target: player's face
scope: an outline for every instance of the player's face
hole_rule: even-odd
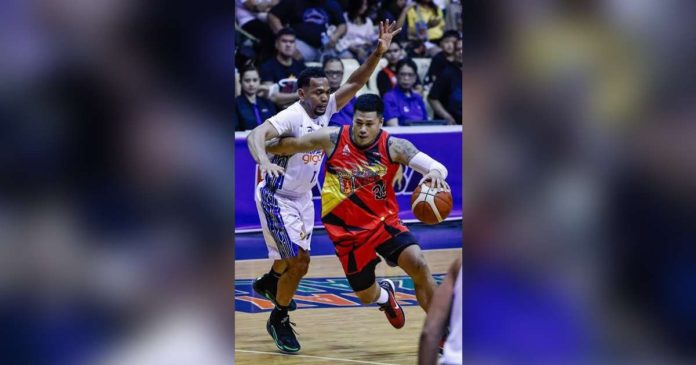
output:
[[[402,65],[401,69],[397,70],[397,81],[400,87],[406,90],[411,90],[416,81],[416,74],[415,70],[411,67],[407,65]]]
[[[259,83],[259,77],[258,72],[254,70],[255,71],[249,71],[245,72],[241,80],[243,92],[247,95],[252,95],[256,93],[258,89]]]
[[[296,37],[293,35],[286,34],[281,36],[280,38],[276,40],[276,48],[278,52],[282,55],[286,57],[290,57],[294,54],[296,45],[295,43]]]
[[[381,129],[383,122],[383,118],[374,111],[367,112],[358,110],[356,110],[353,118],[352,137],[354,142],[359,146],[366,146],[374,142]]]
[[[324,71],[328,79],[331,90],[335,91],[340,87],[342,79],[344,74],[343,67],[342,63],[338,61],[331,61],[333,62],[328,62],[324,68]]]
[[[317,117],[323,115],[326,111],[328,103],[330,92],[329,82],[327,78],[324,77],[320,78],[311,78],[309,86],[305,88],[300,89],[299,92],[300,99],[307,105],[309,111],[310,111],[314,114],[310,117]]]

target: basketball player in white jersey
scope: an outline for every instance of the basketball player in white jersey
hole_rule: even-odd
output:
[[[300,137],[328,125],[331,116],[347,104],[366,83],[382,57],[388,49],[392,39],[402,29],[389,21],[380,23],[378,44],[370,56],[335,93],[331,94],[328,79],[321,68],[307,68],[298,77],[298,93],[300,100],[252,130],[247,139],[249,150],[259,166],[260,174],[263,179],[257,186],[255,199],[269,256],[274,262],[270,272],[257,279],[253,286],[255,290],[274,302],[275,306],[267,323],[267,330],[280,350],[284,352],[296,352],[301,349],[289,320],[288,311],[296,306],[292,298],[302,277],[307,273],[309,261],[310,241],[314,223],[314,210],[311,190],[316,183],[324,154],[322,150],[288,156],[269,155],[266,151],[266,142],[277,137],[286,136]]]
[[[445,278],[433,295],[425,322],[422,331],[420,339],[418,361],[418,365],[435,365],[440,347],[439,343],[445,333],[449,330],[439,362],[440,365],[461,365],[463,361],[462,342],[462,262],[460,256],[452,264]]]

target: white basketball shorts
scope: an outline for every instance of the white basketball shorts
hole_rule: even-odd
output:
[[[298,246],[305,250],[310,252],[310,241],[314,223],[314,209],[311,191],[304,196],[296,197],[289,197],[274,193],[266,187],[263,181],[256,186],[255,199],[264,238],[271,259],[281,259],[298,256]]]

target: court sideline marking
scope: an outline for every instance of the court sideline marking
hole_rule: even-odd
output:
[[[308,355],[296,354],[292,355],[272,352],[245,350],[235,349],[235,352],[244,352],[251,353],[272,355],[294,357],[303,357],[320,359],[336,361],[351,362],[356,363],[376,365],[398,365],[396,364],[382,363],[365,361],[345,359],[325,357]]]

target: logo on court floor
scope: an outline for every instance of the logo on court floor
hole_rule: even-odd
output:
[[[350,287],[346,278],[303,278],[294,297],[299,309],[336,308],[356,307],[363,306]],[[254,292],[251,286],[253,279],[235,281],[235,311],[249,313],[266,312],[272,310],[274,306],[272,302]],[[401,306],[413,306],[418,305],[412,279],[407,276],[388,277],[394,282],[396,289],[396,298]],[[443,280],[444,274],[432,275],[438,284]]]

